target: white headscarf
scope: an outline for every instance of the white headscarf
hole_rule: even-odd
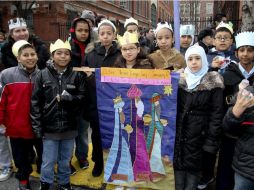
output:
[[[202,78],[208,71],[208,64],[207,57],[204,50],[201,46],[195,45],[193,45],[188,48],[185,54],[185,58],[187,64],[188,61],[189,56],[195,54],[200,56],[201,57],[202,65],[201,69],[198,72],[194,73],[192,72],[188,66],[188,64],[184,71],[187,75],[186,77],[186,81],[187,85],[190,90],[195,88],[198,84],[199,85]]]

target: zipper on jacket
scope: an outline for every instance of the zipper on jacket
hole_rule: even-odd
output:
[[[59,96],[61,96],[62,92],[62,77],[63,73],[60,73],[58,77],[59,89]],[[62,120],[63,114],[63,110],[62,105],[60,109],[61,109],[61,120],[59,121],[60,123],[60,127],[61,129],[63,125]]]

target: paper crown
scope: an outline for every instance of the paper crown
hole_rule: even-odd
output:
[[[166,28],[170,30],[171,30],[172,34],[173,32],[173,30],[171,24],[166,23],[168,22],[162,22],[164,23],[159,23],[158,22],[157,27],[154,32],[155,33],[155,37],[159,31],[160,30],[164,28]]]
[[[236,46],[237,49],[242,46],[253,46],[254,48],[254,32],[242,32],[240,33],[235,36]]]
[[[128,20],[127,18],[124,24],[124,28],[126,28],[128,24],[132,23],[138,26],[138,21],[136,20],[132,17],[131,16]]]
[[[138,35],[135,31],[135,33],[131,33],[127,31],[126,31],[123,36],[118,35],[117,38],[120,45],[121,46],[128,44],[132,44],[139,43],[138,39]]]
[[[52,54],[55,50],[62,49],[67,49],[71,51],[71,47],[69,41],[65,41],[64,43],[61,39],[57,39],[59,40],[56,40],[54,44],[52,42],[50,45],[50,51]]]
[[[98,25],[98,29],[103,25],[109,25],[113,27],[114,31],[115,32],[116,32],[116,28],[115,25],[109,20],[105,19],[101,21]]]
[[[227,28],[231,33],[232,35],[233,33],[233,29],[229,24],[225,23],[223,22],[224,21],[220,22],[218,26],[217,25],[216,30],[218,30],[220,28]]]
[[[15,42],[12,47],[12,52],[16,58],[17,56],[18,58],[18,53],[20,48],[25,45],[27,44],[32,45],[25,40],[20,40],[16,42]]]
[[[118,104],[116,103],[122,102],[122,100],[121,96],[122,95],[118,96],[114,99],[113,100],[114,104]]]
[[[8,21],[9,29],[10,30],[15,29],[13,28],[23,27],[27,27],[27,25],[24,19],[22,18],[16,18],[12,19]]]
[[[194,25],[181,25],[180,28],[180,36],[187,35],[189,35],[194,36],[195,32],[195,28]]]

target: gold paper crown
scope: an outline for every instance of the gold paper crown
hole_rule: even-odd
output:
[[[114,104],[116,104],[122,102],[122,99],[120,94],[119,96],[118,96],[114,99],[113,100]]]
[[[117,38],[120,45],[120,46],[128,44],[132,44],[139,43],[138,38],[138,34],[136,33],[131,33],[126,31],[123,36],[118,35]]]
[[[32,45],[25,40],[20,40],[16,42],[15,42],[12,47],[12,52],[16,58],[17,56],[18,58],[18,53],[20,48],[25,45],[27,44]]]
[[[50,45],[50,51],[51,53],[55,51],[55,50],[62,49],[67,49],[71,51],[71,47],[69,41],[65,41],[64,43],[61,39],[57,39],[59,40],[56,40],[54,44],[52,42]]]
[[[232,35],[233,33],[233,29],[229,24],[225,23],[223,22],[224,21],[220,22],[218,26],[216,28],[217,31],[218,29],[224,27],[222,28],[227,28],[231,33]]]

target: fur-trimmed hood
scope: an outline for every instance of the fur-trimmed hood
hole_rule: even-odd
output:
[[[186,79],[185,77],[181,77],[179,83],[179,88],[181,88],[187,91],[198,91],[211,90],[216,88],[220,88],[224,89],[224,84],[223,77],[217,72],[213,71],[205,74],[203,78],[201,79],[200,84],[195,87],[194,89],[190,90],[187,87]]]

